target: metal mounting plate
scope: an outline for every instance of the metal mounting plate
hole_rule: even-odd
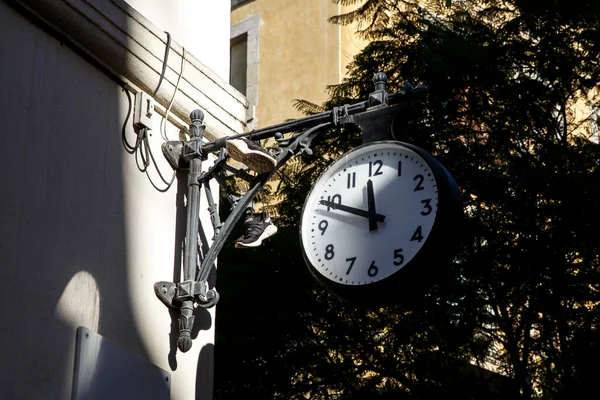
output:
[[[119,400],[123,399],[166,400],[170,399],[170,392],[171,378],[170,373],[129,352],[98,334],[84,327],[79,327],[77,331],[72,400],[99,400],[104,399]]]

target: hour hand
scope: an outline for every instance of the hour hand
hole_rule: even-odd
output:
[[[378,222],[384,222],[386,216],[379,214],[373,214],[366,210],[359,209],[354,207],[347,206],[339,203],[325,200],[320,200],[319,203],[328,207],[342,211],[369,219],[374,218]]]
[[[377,225],[377,221],[375,217],[376,213],[375,199],[374,192],[373,183],[370,178],[367,182],[367,198],[369,218],[369,231],[377,230],[378,226]]]

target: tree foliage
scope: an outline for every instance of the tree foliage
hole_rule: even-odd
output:
[[[587,363],[600,353],[599,329],[600,277],[597,232],[600,220],[600,183],[599,146],[590,139],[591,114],[596,111],[600,78],[600,2],[588,0],[482,0],[478,1],[336,0],[356,10],[331,19],[337,24],[359,23],[360,34],[370,42],[348,67],[348,77],[340,84],[329,87],[330,99],[323,108],[364,100],[373,89],[371,79],[378,70],[388,74],[388,91],[396,90],[406,81],[428,85],[429,93],[425,106],[417,109],[402,139],[429,150],[452,172],[462,191],[467,219],[460,230],[465,239],[452,267],[452,279],[419,299],[419,304],[362,309],[339,302],[315,283],[305,269],[298,243],[297,228],[303,199],[321,170],[335,157],[358,143],[358,134],[331,135],[309,163],[300,161],[281,175],[279,211],[281,230],[265,247],[250,252],[224,251],[220,259],[219,288],[222,295],[217,322],[217,398],[341,399],[412,398],[572,398],[592,387],[594,378]],[[299,102],[299,108],[318,110],[307,102]],[[473,364],[501,373],[491,374]]]

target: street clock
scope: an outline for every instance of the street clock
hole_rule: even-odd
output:
[[[302,211],[300,234],[304,258],[313,276],[328,289],[342,299],[367,304],[405,299],[413,294],[417,288],[423,288],[440,269],[446,267],[456,248],[456,234],[453,230],[463,214],[458,186],[445,168],[432,156],[416,146],[398,141],[377,141],[362,145],[348,152],[328,167],[318,179],[307,198]]]

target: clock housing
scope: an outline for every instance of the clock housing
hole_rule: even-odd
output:
[[[344,300],[368,304],[403,301],[416,298],[443,275],[444,268],[455,250],[457,242],[456,226],[462,214],[460,195],[454,180],[442,165],[425,151],[413,145],[396,141],[379,141],[362,145],[348,152],[326,169],[312,188],[303,206],[300,234],[303,256],[312,275],[329,290]]]

